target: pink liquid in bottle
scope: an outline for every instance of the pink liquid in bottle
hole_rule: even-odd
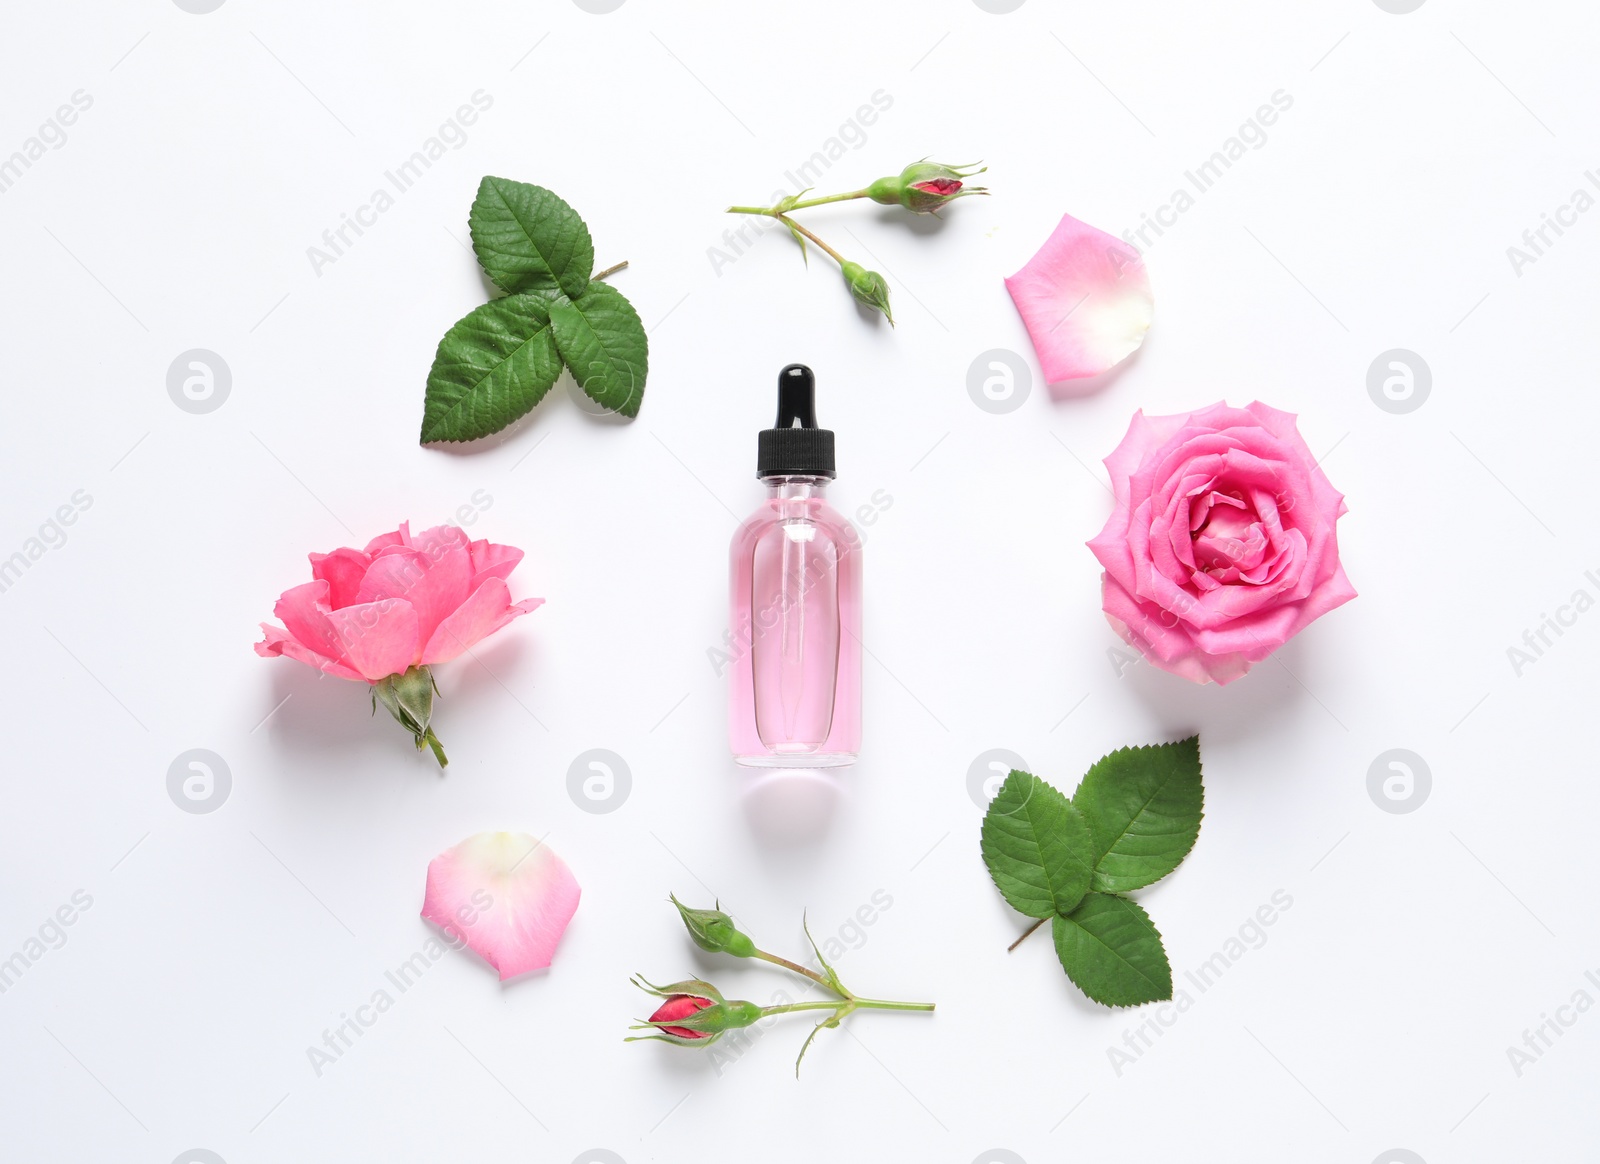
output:
[[[861,542],[851,523],[827,504],[823,493],[834,474],[833,433],[815,426],[813,373],[802,365],[790,365],[780,374],[778,425],[761,433],[758,473],[768,490],[764,504],[740,526],[732,542],[730,564],[732,655],[730,686],[730,744],[738,763],[759,767],[829,767],[853,764],[860,746],[861,598]]]

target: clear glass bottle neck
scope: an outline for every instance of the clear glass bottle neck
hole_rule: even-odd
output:
[[[774,475],[761,478],[767,490],[768,499],[801,499],[824,496],[830,479],[822,476],[792,475]]]

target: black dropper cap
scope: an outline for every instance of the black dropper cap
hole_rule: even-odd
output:
[[[763,478],[774,476],[816,476],[830,478],[836,477],[833,431],[818,428],[815,416],[815,382],[812,370],[807,365],[795,363],[783,368],[778,377],[778,412],[775,427],[759,432],[757,477]]]

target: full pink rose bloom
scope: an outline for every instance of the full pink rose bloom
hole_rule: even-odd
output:
[[[519,616],[543,604],[539,597],[512,604],[506,579],[523,557],[522,550],[481,540],[471,542],[457,526],[443,525],[413,535],[405,522],[396,531],[375,537],[363,550],[344,548],[309,555],[314,580],[284,591],[273,609],[284,626],[261,623],[265,638],[254,647],[261,657],[288,656],[334,676],[372,683],[374,694],[415,737],[419,750],[426,741],[444,763],[443,753],[429,726],[433,687],[430,665],[451,660]]]
[[[1197,682],[1226,684],[1272,653],[1310,622],[1356,596],[1338,558],[1336,521],[1347,509],[1298,432],[1293,415],[1256,402],[1241,410],[1221,403],[1191,413],[1159,417],[1136,413],[1120,446],[1104,460],[1114,485],[1115,509],[1103,531],[1088,544],[1103,566],[1103,608],[1114,630],[1159,667]]]

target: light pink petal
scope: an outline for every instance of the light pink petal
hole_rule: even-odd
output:
[[[578,906],[581,891],[569,868],[550,848],[529,835],[485,831],[441,853],[429,864],[422,915],[474,950],[499,972],[501,980],[549,966],[558,944]]]
[[[268,623],[261,623],[264,640],[253,645],[256,653],[263,657],[287,657],[314,667],[323,672],[345,679],[362,680],[363,676],[344,664],[317,654],[283,629]]]
[[[367,679],[374,682],[387,676],[403,672],[420,659],[417,611],[405,600],[386,598],[377,601],[350,606],[331,612],[329,617],[350,664]]]
[[[1097,375],[1124,359],[1140,347],[1153,318],[1153,299],[1145,266],[1135,248],[1066,214],[1040,250],[1005,283],[1038,354],[1046,379],[1052,383]]]
[[[456,657],[522,614],[530,612],[543,603],[544,599],[529,599],[512,605],[505,581],[492,577],[485,580],[462,605],[442,621],[424,646],[420,661],[426,664],[444,662]]]
[[[333,609],[353,604],[370,562],[369,556],[361,551],[346,547],[325,554],[313,553],[309,555],[314,578],[329,583],[328,603]]]
[[[474,575],[472,584],[474,589],[487,577],[497,577],[505,580],[524,556],[523,551],[514,547],[492,543],[484,539],[470,543],[470,552]]]

